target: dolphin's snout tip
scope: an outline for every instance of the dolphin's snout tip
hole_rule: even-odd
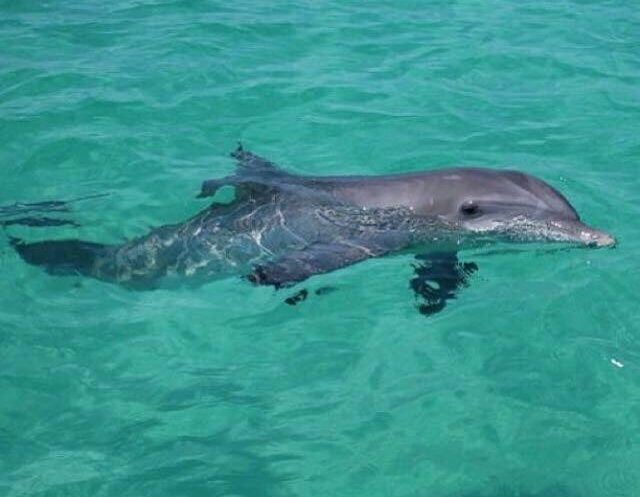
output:
[[[583,230],[580,234],[580,240],[587,245],[598,247],[613,247],[616,245],[616,241],[614,237],[607,233],[602,231],[588,229],[590,230]]]
[[[596,242],[596,246],[599,247],[613,247],[617,244],[615,238],[608,234],[605,234],[599,238]]]

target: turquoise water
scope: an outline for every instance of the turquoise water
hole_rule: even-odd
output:
[[[81,227],[9,228],[10,233],[33,239],[68,236],[109,242],[144,233],[149,227],[182,220],[207,204],[194,198],[202,180],[231,172],[228,154],[238,140],[289,169],[312,174],[367,174],[426,169],[455,164],[515,167],[546,179],[567,194],[586,222],[614,233],[620,244],[612,250],[466,252],[461,257],[480,266],[470,285],[444,311],[428,319],[418,313],[409,286],[411,256],[375,259],[310,280],[308,287],[336,286],[338,290],[293,307],[283,304],[285,294],[230,278],[201,286],[137,292],[89,279],[53,277],[19,260],[0,233],[0,496],[275,496],[616,497],[640,495],[640,240],[640,180],[640,13],[635,2],[470,0],[419,2],[229,2],[172,1],[58,2],[0,1],[0,204],[109,194],[75,204],[72,216]]]

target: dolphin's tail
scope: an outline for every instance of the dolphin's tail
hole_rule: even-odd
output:
[[[11,245],[26,263],[42,267],[51,274],[72,274],[93,275],[98,258],[107,254],[108,245],[74,239],[64,240],[49,240],[34,242],[26,242],[20,239],[11,237],[10,241]]]

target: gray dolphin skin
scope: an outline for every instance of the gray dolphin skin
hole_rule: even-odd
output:
[[[564,196],[545,182],[521,172],[480,168],[451,168],[412,173],[377,176],[308,176],[293,174],[239,146],[231,155],[238,161],[235,173],[229,176],[204,182],[199,197],[211,197],[223,186],[234,187],[234,198],[230,203],[215,202],[185,222],[159,227],[142,236],[120,244],[109,245],[73,239],[26,242],[13,237],[12,245],[26,262],[43,267],[52,274],[80,274],[136,288],[150,288],[167,279],[186,276],[205,280],[231,274],[242,275],[255,284],[282,287],[370,258],[396,252],[418,253],[410,286],[420,299],[419,310],[427,315],[441,310],[478,267],[473,263],[460,263],[456,257],[459,250],[497,241],[514,242],[549,241],[596,247],[614,246],[615,241],[608,233],[586,226]]]

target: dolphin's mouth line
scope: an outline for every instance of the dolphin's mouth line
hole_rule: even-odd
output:
[[[592,228],[578,220],[574,221],[535,221],[519,216],[509,220],[493,221],[485,226],[468,227],[469,230],[481,236],[484,235],[493,237],[498,236],[513,242],[528,242],[545,241],[567,243],[584,247],[612,247],[616,246],[616,240],[606,232]]]

